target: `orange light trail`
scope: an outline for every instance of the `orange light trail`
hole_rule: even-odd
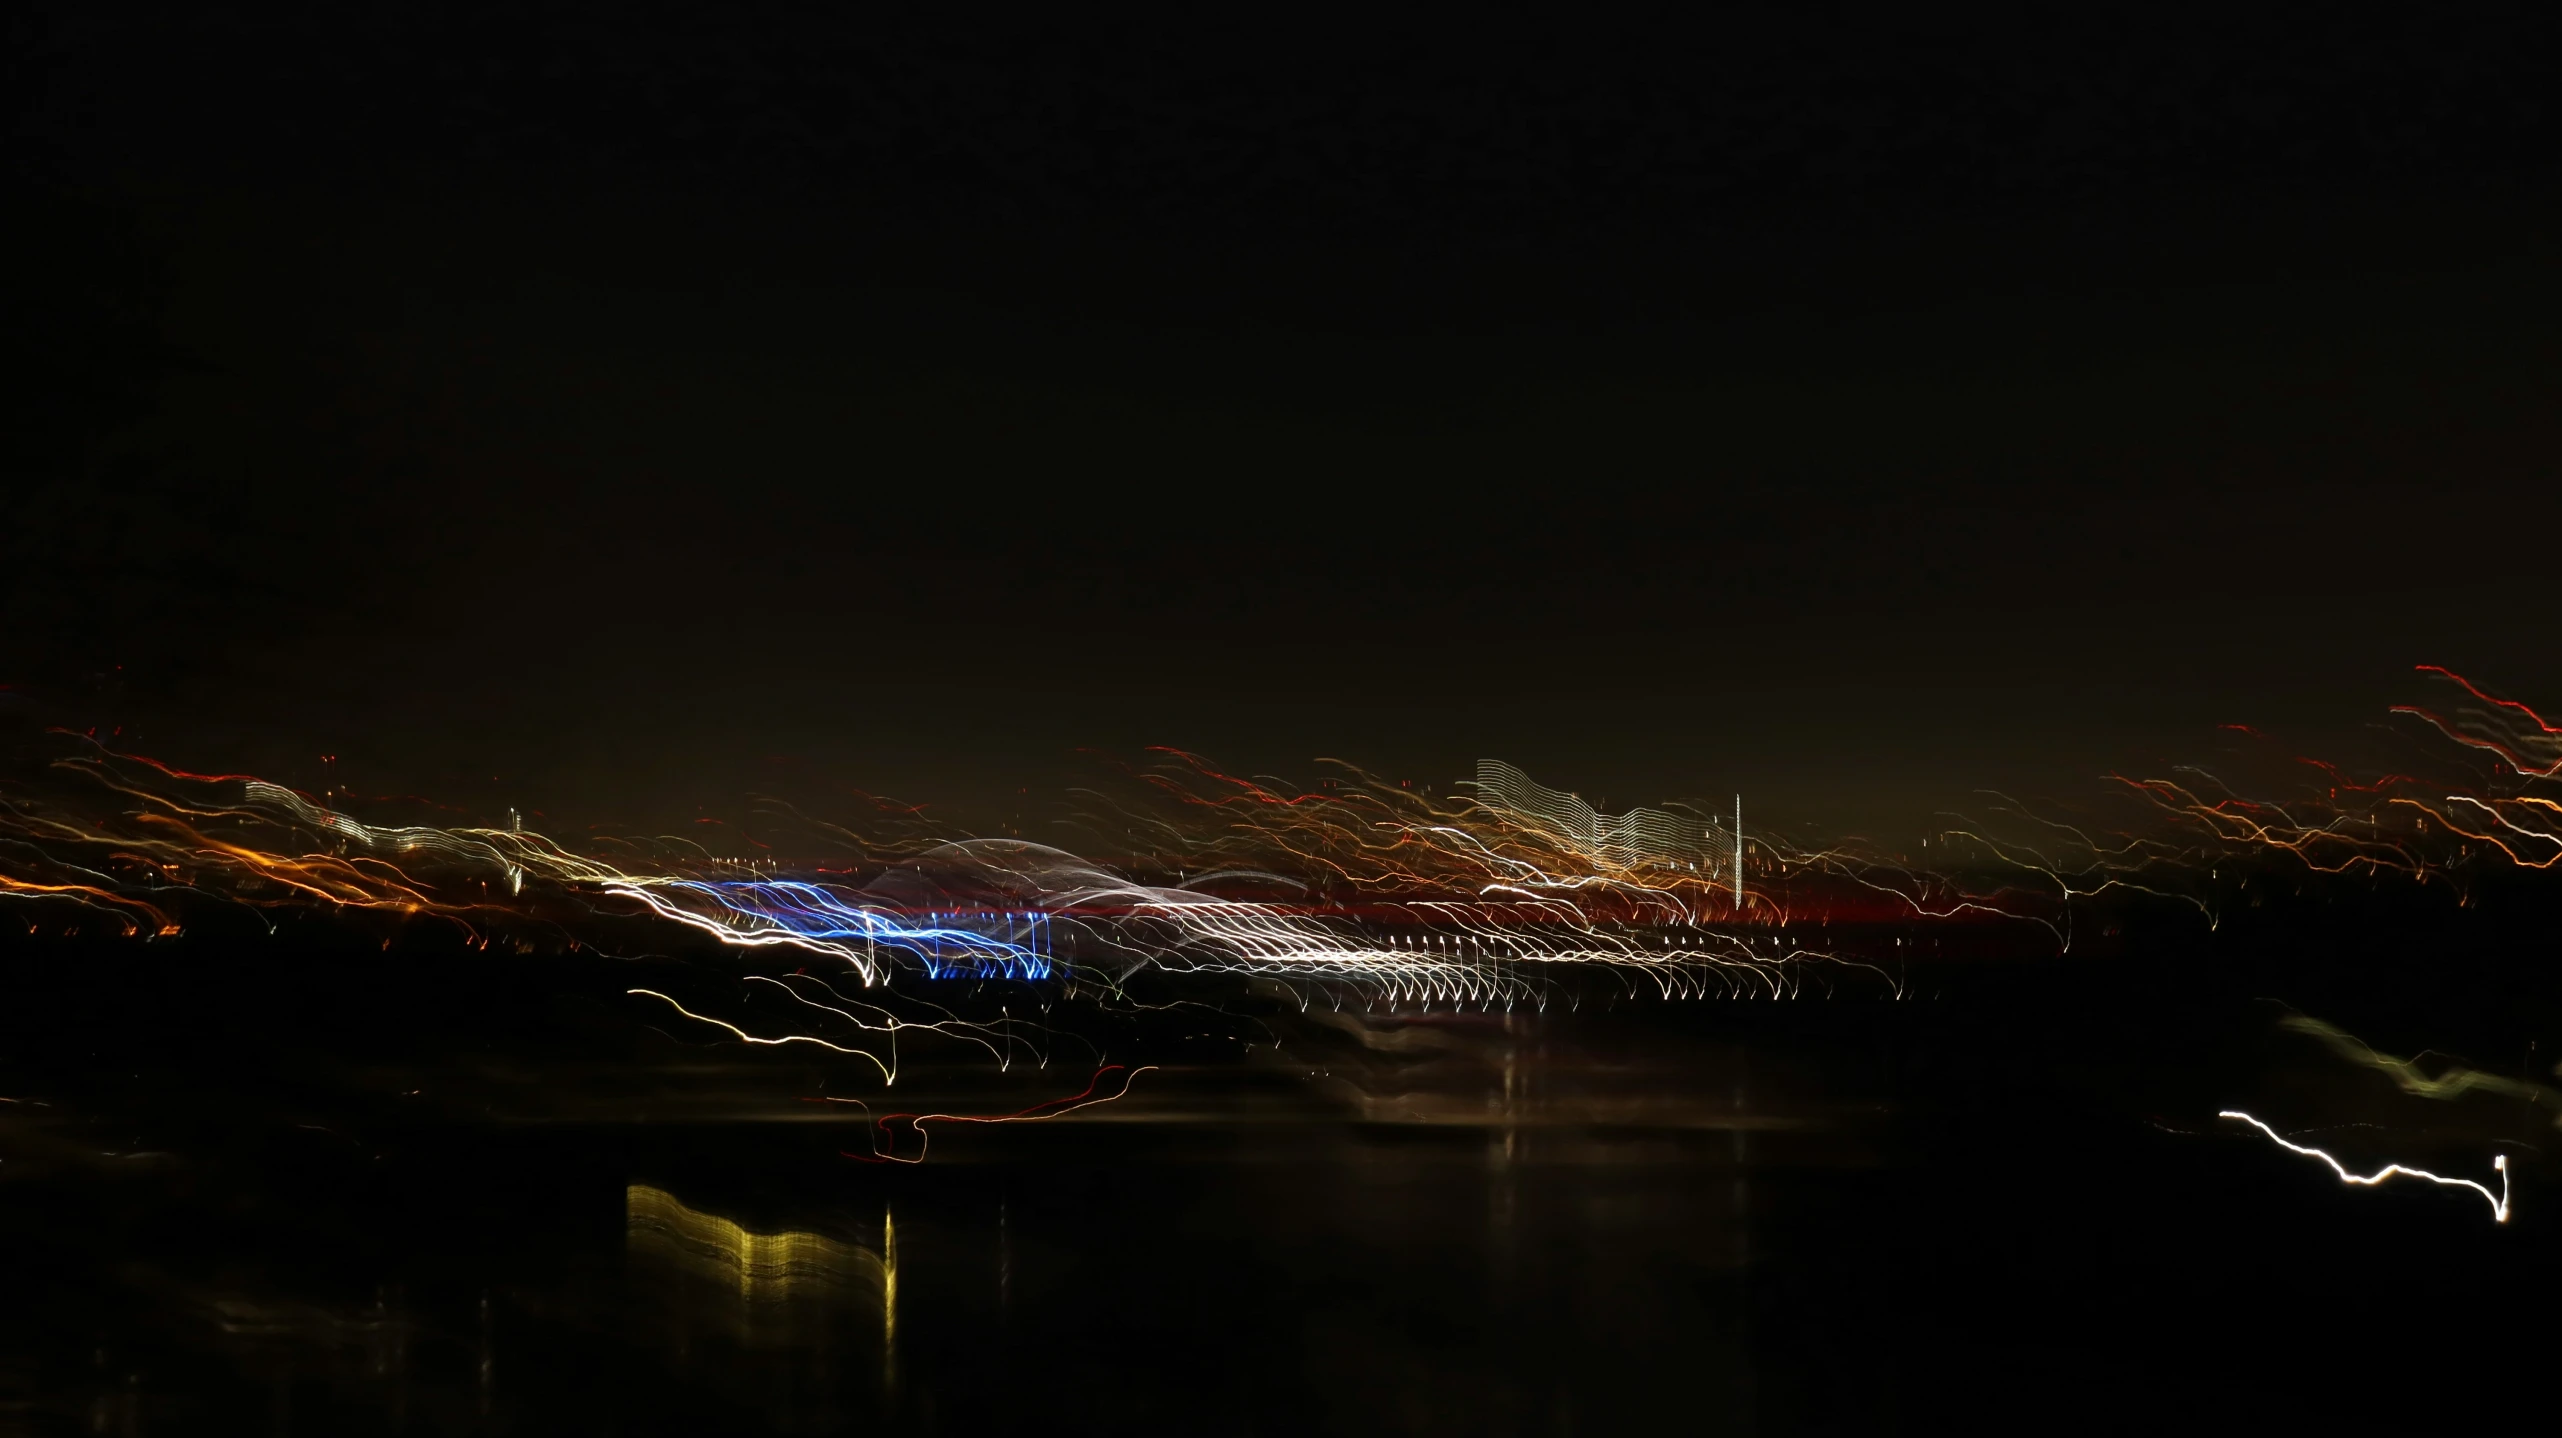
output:
[[[926,1114],[896,1113],[872,1118],[866,1131],[876,1135],[871,1154],[843,1153],[844,1157],[867,1163],[922,1164],[930,1144],[926,1123],[1004,1124],[1053,1120],[1081,1110],[1127,1098],[1138,1076],[1155,1070],[1155,1064],[1131,1068],[1114,1063],[1098,1070],[1084,1091],[1072,1096],[1036,1104],[1011,1114],[997,1115]],[[918,1136],[920,1149],[913,1158],[897,1155],[891,1123],[904,1120]],[[1115,1072],[1123,1075],[1118,1093],[1096,1096],[1105,1076]],[[850,1104],[866,1108],[858,1099],[820,1098],[807,1101]],[[884,1150],[883,1141],[889,1142],[892,1148]]]

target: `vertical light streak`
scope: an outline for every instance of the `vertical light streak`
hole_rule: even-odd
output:
[[[1734,900],[1739,912],[1745,901],[1744,870],[1744,841],[1741,817],[1741,801],[1739,792],[1734,798]]]
[[[898,1262],[893,1210],[885,1203],[884,1209],[882,1254],[883,1296],[883,1389],[885,1396],[895,1396],[898,1372],[896,1343],[897,1273]]]
[[[2217,1117],[2247,1123],[2290,1152],[2317,1159],[2332,1169],[2345,1185],[2376,1186],[2395,1176],[2417,1177],[2442,1186],[2470,1188],[2491,1204],[2496,1222],[2507,1223],[2510,1214],[2509,1195],[2510,1182],[2505,1154],[2494,1154],[2493,1166],[2502,1179],[2501,1192],[2495,1196],[2488,1187],[2474,1180],[2448,1177],[2396,1163],[2388,1165],[2371,1175],[2355,1175],[2328,1152],[2288,1141],[2260,1119],[2239,1110],[2224,1110]]]

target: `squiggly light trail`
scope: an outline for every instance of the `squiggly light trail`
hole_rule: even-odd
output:
[[[841,1155],[864,1163],[924,1164],[931,1139],[925,1125],[936,1122],[993,1125],[1047,1121],[1128,1098],[1139,1075],[1156,1071],[1156,1065],[1143,1065],[1134,1069],[1115,1064],[1100,1068],[1083,1092],[1042,1102],[1009,1114],[975,1115],[944,1113],[896,1113],[871,1117],[867,1129],[871,1136],[872,1152],[865,1155],[843,1150]],[[897,1154],[893,1124],[904,1119],[918,1138],[918,1152],[912,1157]],[[1121,1074],[1119,1090],[1111,1095],[1097,1094],[1106,1075]],[[861,1106],[869,1117],[869,1106],[856,1099],[822,1098],[809,1101]]]
[[[2501,1192],[2495,1196],[2486,1185],[2474,1180],[2444,1176],[2397,1163],[2390,1164],[2370,1175],[2356,1175],[2328,1152],[2289,1141],[2260,1119],[2240,1110],[2220,1110],[2218,1118],[2248,1123],[2283,1148],[2300,1155],[2314,1158],[2331,1168],[2344,1184],[2356,1186],[2375,1186],[2395,1177],[2419,1178],[2442,1186],[2468,1188],[2478,1193],[2491,1205],[2496,1222],[2506,1223],[2510,1215],[2510,1182],[2506,1154],[2494,1154],[2493,1167],[2501,1177]]]
[[[881,1071],[885,1082],[895,1082],[895,1073],[890,1065],[867,1051],[838,1044],[815,1036],[794,1034],[771,1038],[758,1036],[729,1021],[694,1012],[666,994],[642,988],[626,990],[627,995],[658,999],[686,1018],[724,1029],[746,1044],[764,1046],[779,1046],[796,1043],[810,1044],[842,1054],[868,1059]]]
[[[2400,703],[2388,712],[2423,722],[2476,766],[2475,773],[2429,780],[2416,773],[2381,774],[2362,781],[2320,758],[2298,758],[2295,763],[2322,776],[2311,790],[2283,798],[2245,796],[2203,769],[2189,768],[2185,779],[2124,779],[2127,789],[2182,826],[2205,837],[2208,847],[2189,857],[2190,866],[2211,865],[2218,855],[2287,855],[2319,874],[2402,875],[2425,882],[2444,880],[2466,863],[2489,859],[2532,871],[2562,867],[2562,729],[2522,702],[2499,697],[2440,665],[2419,665],[2416,670],[2462,692],[2455,707]]]
[[[880,949],[906,953],[922,965],[929,977],[997,977],[1028,980],[1049,978],[1051,971],[1045,939],[1050,916],[1041,912],[972,913],[965,917],[984,925],[1002,924],[1008,933],[996,936],[961,925],[959,912],[933,912],[912,923],[876,908],[852,903],[833,890],[815,883],[777,880],[724,881],[620,879],[605,885],[606,891],[632,897],[660,916],[712,934],[726,944],[745,947],[785,944],[806,948],[825,945],[824,951],[845,958],[868,976],[876,972]],[[684,902],[697,899],[714,911],[708,916]],[[860,942],[860,958],[841,941]]]
[[[89,908],[134,936],[177,933],[180,901],[207,897],[257,910],[294,906],[452,919],[486,946],[491,929],[534,924],[574,943],[591,917],[622,911],[688,927],[738,951],[781,948],[832,960],[876,985],[898,964],[929,977],[1120,982],[1138,967],[1274,979],[1370,1001],[1507,1005],[1541,999],[1544,974],[1576,964],[1619,972],[1669,995],[1794,993],[1805,969],[1837,955],[1806,931],[1833,923],[2035,922],[2069,948],[2077,905],[2111,892],[2172,898],[2211,918],[2218,862],[2280,854],[2321,873],[2402,873],[2433,880],[2470,852],[2540,869],[2562,863],[2562,801],[2533,789],[2562,781],[2562,727],[2443,670],[2468,701],[2453,713],[2401,707],[2502,769],[2507,783],[2426,800],[2408,775],[2361,781],[2317,760],[2324,787],[2298,799],[2249,799],[2204,773],[2124,782],[2157,823],[2117,833],[2058,823],[2004,799],[1993,817],[2009,830],[1973,823],[1940,834],[1938,869],[1847,844],[1808,850],[1763,834],[1746,840],[1718,814],[1678,805],[1612,816],[1491,760],[1450,799],[1350,769],[1313,791],[1233,776],[1178,750],[1141,775],[1138,801],[1103,797],[1080,821],[1114,865],[1046,844],[922,835],[884,847],[831,824],[804,823],[867,854],[869,882],[781,874],[661,843],[634,862],[575,852],[522,827],[377,826],[250,775],[198,775],[91,746],[45,767],[95,784],[87,798],[0,782],[0,902]]]
[[[1728,837],[1714,822],[1663,810],[1582,825],[1569,818],[1515,805],[1532,781],[1499,764],[1476,797],[1442,801],[1361,777],[1334,792],[1289,793],[1223,775],[1185,754],[1146,777],[1154,795],[1178,801],[1147,815],[1174,882],[1145,880],[1061,849],[1016,840],[936,839],[868,867],[869,882],[786,876],[661,845],[647,865],[577,853],[524,828],[371,825],[284,787],[241,775],[199,775],[92,746],[45,766],[50,774],[97,787],[0,793],[0,866],[13,893],[62,897],[113,915],[128,933],[178,931],[169,903],[208,898],[259,910],[295,906],[453,920],[485,947],[492,929],[546,927],[574,944],[591,920],[620,912],[681,925],[736,950],[784,949],[836,961],[871,987],[900,965],[931,978],[1064,979],[1115,988],[1139,967],[1279,980],[1369,1002],[1498,1005],[1545,1001],[1548,971],[1586,965],[1643,977],[1665,996],[1795,993],[1803,965],[1832,955],[1789,938],[1790,921],[1822,910],[1801,888],[1846,863],[1767,842],[1760,879],[1740,896],[1718,862]],[[1246,897],[1206,890],[1224,876],[1296,894]]]

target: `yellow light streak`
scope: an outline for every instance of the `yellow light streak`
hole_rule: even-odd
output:
[[[881,1286],[886,1310],[895,1302],[895,1241],[886,1232],[882,1254],[815,1233],[793,1230],[758,1234],[723,1216],[693,1209],[662,1189],[636,1184],[626,1188],[628,1241],[635,1247],[665,1251],[689,1267],[734,1277],[740,1297],[752,1300],[785,1300],[819,1291]]]

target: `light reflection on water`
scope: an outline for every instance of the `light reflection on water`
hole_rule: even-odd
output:
[[[829,1431],[894,1391],[899,1292],[898,1245],[894,1217],[884,1208],[871,1243],[802,1230],[752,1231],[727,1218],[690,1207],[662,1189],[635,1183],[626,1190],[627,1253],[634,1311],[648,1316],[636,1334],[689,1379],[722,1391],[782,1432]],[[860,1381],[877,1372],[877,1385]]]
[[[2253,1250],[2200,1248],[2202,1235],[2286,1226],[2470,1240],[2426,1195],[2339,1195],[2263,1153],[2182,1132],[2182,1116],[2235,1095],[2416,1150],[2401,1158],[2550,1136],[2545,1116],[2477,1084],[2461,1104],[2424,1099],[2260,1017],[2251,1042],[2222,1053],[2094,1037],[2032,1053],[2026,1037],[2063,1031],[2042,1017],[2000,1042],[1902,1042],[1876,1009],[1756,1032],[1704,1010],[1612,1016],[1314,1016],[1241,1061],[1166,1066],[1124,1100],[1048,1125],[944,1130],[923,1167],[856,1163],[864,1115],[801,1101],[836,1076],[766,1056],[697,1051],[643,1067],[529,1053],[460,1057],[393,1075],[365,1062],[283,1077],[139,1067],[129,1083],[0,1108],[0,1417],[39,1432],[1609,1432],[1678,1419],[1703,1431],[1888,1426],[1942,1403],[1957,1334],[2099,1352],[2108,1282],[2003,1277],[2013,1252],[2105,1269],[2133,1235],[2248,1273]],[[900,1101],[918,1109],[996,1112],[1078,1088],[1085,1077],[917,1064]],[[2113,1271],[2119,1291],[2146,1276],[2140,1253]]]

